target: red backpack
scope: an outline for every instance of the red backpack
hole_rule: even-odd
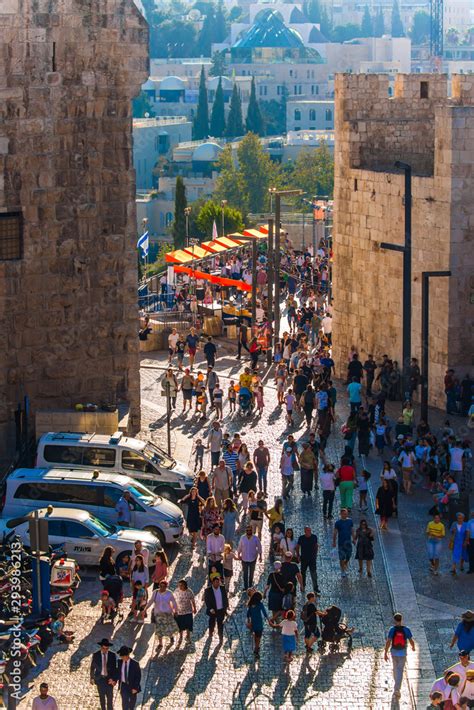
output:
[[[393,636],[392,641],[392,649],[397,650],[405,650],[407,646],[407,638],[404,627],[395,627]]]

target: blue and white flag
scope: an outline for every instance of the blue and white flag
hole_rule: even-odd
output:
[[[144,256],[147,256],[149,248],[149,233],[147,229],[141,236],[140,236],[137,242],[137,248],[141,248],[143,252]]]

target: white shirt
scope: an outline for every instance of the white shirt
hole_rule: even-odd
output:
[[[208,444],[210,447],[211,452],[216,452],[220,451],[222,443],[222,438],[223,436],[222,431],[220,428],[216,430],[213,426],[209,433],[208,440]]]
[[[225,537],[221,534],[216,536],[213,532],[207,536],[206,547],[208,557],[212,560],[221,560],[223,554],[225,542]]]
[[[122,662],[121,673],[121,679],[122,683],[124,683],[128,682],[128,675],[129,661],[125,661],[127,662]]]
[[[451,457],[450,466],[450,470],[455,471],[462,471],[463,448],[458,447],[450,447],[449,452]]]
[[[335,491],[335,479],[334,472],[323,472],[320,474],[320,478],[321,486],[322,490]]]
[[[143,559],[144,566],[147,567],[149,566],[149,557],[150,553],[148,549],[142,547],[142,548],[139,553],[134,551],[131,556],[131,562],[130,560],[131,567],[130,567],[132,570],[135,564],[136,558],[137,555],[141,555]]]
[[[460,696],[458,688],[453,688],[445,681],[444,676],[434,682],[430,692],[432,693],[436,691],[442,693],[443,697],[443,700],[452,699],[453,703],[458,703]],[[462,687],[462,683],[459,684],[459,690]]]
[[[175,349],[176,347],[177,342],[179,338],[179,334],[177,333],[175,334],[171,333],[168,337],[168,341],[169,347]]]
[[[51,696],[47,696],[47,698],[43,699],[39,696],[34,699],[32,705],[32,710],[58,710],[58,706],[55,699]]]
[[[382,478],[385,480],[390,480],[397,479],[397,477],[396,472],[392,469],[388,470],[390,471],[384,470],[383,470],[382,474]]]
[[[464,683],[466,679],[468,670],[474,670],[474,662],[470,661],[467,666],[463,666],[461,662],[449,667],[447,670],[454,672],[460,675],[461,679],[461,688]]]
[[[108,652],[105,653],[101,652],[102,665],[101,674],[102,676],[106,676],[108,675],[107,666],[107,660]]]
[[[325,334],[330,334],[332,331],[332,320],[329,316],[325,316],[322,320],[321,325]]]
[[[169,591],[162,593],[155,591],[152,596],[149,604],[147,605],[149,606],[153,605],[155,614],[162,613],[172,613],[171,610],[176,613],[177,611],[177,604],[173,594]]]
[[[401,464],[402,468],[412,468],[414,463],[414,456],[412,452],[407,453],[403,451],[402,451],[398,459]]]
[[[258,556],[262,556],[262,548],[261,543],[257,536],[253,535],[249,538],[245,535],[243,535],[240,540],[238,548],[239,557],[245,562],[252,562],[256,560]]]

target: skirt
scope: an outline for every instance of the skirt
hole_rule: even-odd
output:
[[[296,638],[294,634],[290,635],[282,635],[283,650],[286,653],[292,652],[296,650]]]
[[[193,613],[185,614],[176,616],[175,618],[179,631],[193,631]]]
[[[175,618],[172,614],[162,612],[155,615],[155,626],[156,634],[160,637],[172,637],[177,631],[177,626]]]

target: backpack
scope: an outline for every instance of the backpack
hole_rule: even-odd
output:
[[[406,633],[404,627],[395,627],[394,634],[392,640],[392,649],[397,650],[402,650],[406,649],[407,645],[407,638]]]
[[[285,611],[289,611],[287,610],[293,609],[294,605],[293,595],[290,593],[288,593],[283,595],[282,602],[282,609]]]

